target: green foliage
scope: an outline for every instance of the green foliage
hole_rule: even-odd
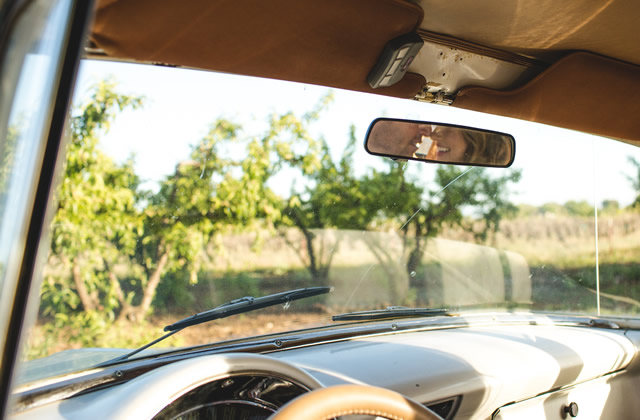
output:
[[[352,126],[350,138],[339,160],[335,163],[331,157],[329,148],[325,140],[321,141],[320,162],[320,167],[308,175],[311,181],[302,193],[293,193],[286,209],[287,221],[303,230],[318,229],[330,227],[345,229],[365,229],[375,213],[369,206],[371,199],[362,188],[362,182],[355,177],[352,165],[355,148],[355,134]]]
[[[284,209],[281,223],[286,226],[294,226],[302,232],[306,243],[305,249],[297,248],[290,242],[305,263],[313,279],[320,284],[326,283],[332,258],[340,243],[329,244],[317,239],[313,230],[330,228],[343,229],[366,229],[381,215],[380,211],[392,201],[400,202],[401,185],[403,182],[394,170],[387,174],[374,173],[371,177],[359,179],[355,175],[353,165],[356,144],[355,129],[352,125],[349,135],[349,139],[339,159],[334,162],[326,141],[322,140],[319,155],[320,164],[318,170],[305,172],[309,181],[303,192],[297,193],[293,192]],[[393,196],[388,196],[386,187],[392,184]]]
[[[215,306],[243,296],[259,296],[263,294],[260,288],[260,277],[258,275],[244,272],[233,273],[229,272],[221,276],[216,276],[213,280],[213,288],[215,291]]]
[[[508,185],[519,181],[522,173],[517,170],[506,171],[503,176],[491,177],[484,168],[472,168],[466,169],[456,166],[438,166],[435,177],[431,188],[421,197],[420,206],[408,215],[402,229],[405,238],[413,236],[412,241],[406,240],[406,244],[411,247],[406,268],[408,274],[416,271],[420,265],[428,238],[434,237],[446,226],[457,226],[472,233],[478,241],[484,242],[498,231],[501,218],[513,216],[517,211],[517,207],[508,201]],[[470,220],[464,216],[464,209],[473,212],[475,217]],[[474,220],[482,221],[479,226]]]
[[[239,124],[223,119],[216,120],[202,139],[193,146],[189,160],[178,163],[173,173],[162,179],[157,192],[143,191],[130,159],[119,165],[99,150],[99,139],[120,111],[141,106],[142,98],[118,94],[114,83],[108,81],[97,84],[87,102],[75,109],[71,121],[71,139],[53,227],[50,267],[42,291],[42,312],[53,324],[78,330],[82,346],[99,342],[104,336],[107,323],[124,318],[140,322],[156,306],[169,307],[198,305],[192,293],[208,260],[207,249],[216,246],[212,240],[217,235],[241,230],[266,231],[274,227],[295,227],[302,232],[307,246],[297,248],[315,284],[326,282],[330,265],[340,243],[328,243],[316,237],[315,229],[360,229],[392,228],[404,232],[406,249],[411,249],[407,268],[417,267],[426,238],[433,237],[446,225],[458,225],[471,232],[482,242],[497,230],[501,219],[516,213],[516,208],[507,200],[508,184],[520,180],[520,172],[510,171],[499,177],[490,177],[484,169],[465,170],[450,166],[438,166],[433,183],[409,177],[404,164],[390,161],[385,168],[357,176],[353,168],[356,145],[355,127],[351,127],[347,144],[340,157],[333,160],[326,140],[311,135],[311,127],[333,98],[329,94],[311,111],[299,117],[291,112],[270,116],[268,130],[255,137],[245,136]],[[228,274],[207,280],[211,302],[219,303],[244,295],[260,295],[257,278],[243,273]],[[289,198],[279,197],[269,186],[274,176],[284,170],[295,170],[307,179],[301,192],[294,188]],[[471,213],[482,225],[468,220]]]
[[[198,284],[193,284],[188,273],[183,270],[165,273],[162,280],[158,285],[155,296],[153,300],[153,311],[154,315],[174,314],[178,313],[180,314],[198,311],[205,308],[198,306],[198,300],[202,297],[200,291],[194,288],[202,286],[208,280],[198,275]]]
[[[65,339],[72,344],[78,344],[84,347],[91,347],[96,345],[102,338],[107,331],[112,321],[105,318],[101,313],[91,310],[68,314],[64,313],[56,313],[52,324],[57,331],[69,330],[70,334]]]
[[[516,215],[513,216],[515,217],[529,217],[538,214],[538,207],[528,204],[521,204],[517,205],[517,211]]]
[[[156,325],[143,321],[138,321],[134,323],[126,321],[116,323],[115,327],[111,322],[105,322],[103,317],[93,312],[87,312],[58,317],[34,328],[31,333],[23,357],[27,360],[43,357],[64,349],[84,347],[127,348],[131,349],[139,347],[158,337],[161,333],[164,324]],[[171,337],[157,346],[164,347],[173,347],[185,345],[182,337]],[[86,368],[81,359],[78,363],[78,368],[84,369]]]
[[[0,165],[0,202],[4,202],[6,199],[6,195],[10,176],[13,170],[15,155],[16,144],[18,139],[19,133],[18,129],[14,126],[9,126],[5,143],[1,151],[2,155]]]
[[[162,181],[159,192],[155,194],[145,193],[148,204],[144,210],[144,224],[143,233],[137,244],[135,258],[137,263],[144,267],[146,276],[150,276],[155,272],[161,276],[165,270],[172,272],[183,269],[195,274],[198,269],[198,259],[211,234],[232,219],[240,219],[239,214],[246,210],[246,203],[231,195],[238,187],[238,181],[229,174],[234,163],[222,156],[219,150],[222,143],[236,141],[237,126],[227,121],[221,120],[216,123],[202,140],[192,149],[191,160],[179,163],[176,167],[175,172]],[[222,181],[214,182],[214,175],[219,176]],[[166,258],[162,259],[164,253]]]
[[[295,167],[308,175],[318,167],[316,143],[303,125],[321,109],[316,109],[300,120],[291,113],[271,116],[269,128],[261,138],[239,138],[240,126],[221,118],[214,123],[207,134],[193,147],[190,160],[178,163],[174,173],[162,180],[158,193],[140,190],[132,159],[119,166],[99,150],[98,139],[109,127],[116,114],[128,107],[138,108],[143,99],[115,93],[115,83],[107,81],[96,85],[88,101],[76,109],[71,120],[71,141],[68,149],[64,178],[58,195],[59,203],[53,226],[52,254],[49,263],[58,267],[43,288],[43,314],[47,316],[69,315],[83,310],[99,312],[107,318],[122,317],[140,320],[150,311],[158,284],[169,274],[172,280],[188,278],[188,284],[194,284],[202,262],[206,257],[204,252],[214,233],[254,228],[259,225],[273,225],[280,216],[281,199],[266,186],[271,177],[284,167]],[[124,279],[116,277],[117,265],[126,267]],[[326,97],[319,107],[324,107],[332,98]],[[236,153],[243,148],[247,153]]]
[[[518,208],[507,200],[508,192],[508,184],[518,182],[521,176],[521,172],[516,170],[510,171],[499,177],[490,177],[484,168],[473,168],[465,170],[455,166],[441,166],[436,171],[434,186],[428,192],[421,202],[420,210],[404,229],[408,229],[412,225],[418,235],[425,237],[433,237],[445,226],[459,226],[474,233],[478,240],[485,241],[490,232],[496,232],[502,217],[514,215]],[[477,220],[484,221],[481,229],[476,228],[462,215],[465,208],[471,210]]]
[[[561,215],[565,215],[567,211],[565,207],[560,204],[551,202],[550,203],[546,203],[539,207],[538,209],[538,213],[543,215],[550,214]]]
[[[107,130],[118,112],[128,108],[138,108],[141,104],[142,98],[115,94],[115,83],[107,81],[96,84],[90,99],[84,104],[73,110],[74,116],[70,118],[70,141],[68,145],[63,179],[57,194],[58,206],[52,225],[52,238],[50,263],[64,266],[64,273],[72,272],[71,276],[65,275],[52,275],[43,283],[42,310],[45,315],[61,317],[67,317],[80,308],[90,311],[99,310],[108,317],[113,317],[119,303],[109,298],[110,284],[104,268],[115,263],[119,255],[131,255],[139,232],[142,227],[140,215],[135,205],[138,179],[134,172],[132,159],[119,166],[98,148],[99,136]],[[84,320],[82,324],[92,323],[94,318]]]
[[[570,200],[565,203],[564,206],[566,213],[572,216],[576,216],[589,217],[594,215],[594,209],[592,205],[588,202],[583,200],[581,201],[576,201]]]
[[[240,126],[225,120],[216,121],[206,136],[193,148],[190,161],[179,163],[174,174],[163,180],[158,194],[147,194],[148,205],[144,211],[144,235],[137,248],[135,259],[145,270],[150,279],[158,278],[165,269],[170,272],[189,270],[192,284],[197,281],[197,273],[204,258],[203,251],[215,232],[252,229],[260,225],[272,226],[280,217],[281,199],[267,185],[272,176],[285,167],[299,168],[303,173],[311,173],[318,165],[316,154],[318,143],[313,140],[304,126],[303,120],[298,119],[291,113],[271,116],[269,129],[261,138],[239,139]],[[236,150],[244,148],[246,153],[228,153],[235,144]],[[160,265],[163,260],[162,255],[166,255],[166,267]],[[145,292],[153,294],[152,289]]]
[[[393,228],[397,228],[405,224],[409,219],[421,206],[425,190],[419,181],[410,178],[406,171],[406,164],[388,160],[386,170],[377,170],[373,169],[365,175],[362,181],[362,190],[367,200],[367,206],[375,224],[391,223]]]
[[[356,141],[353,126],[348,141],[340,158],[336,162],[332,159],[328,146],[323,141],[320,156],[321,167],[316,171],[307,175],[310,181],[303,192],[292,195],[284,211],[283,224],[297,227],[305,237],[306,249],[297,248],[290,242],[305,263],[312,277],[320,283],[326,282],[332,257],[339,243],[327,245],[316,237],[313,230],[331,228],[364,230],[386,225],[403,231],[406,246],[413,248],[408,258],[407,273],[414,272],[419,265],[426,239],[435,236],[445,226],[457,225],[473,233],[479,241],[486,241],[490,233],[495,233],[502,218],[515,216],[518,208],[508,201],[508,184],[518,182],[521,176],[520,171],[507,171],[505,175],[491,178],[483,168],[475,168],[465,171],[455,166],[439,166],[431,189],[424,188],[428,183],[411,178],[406,172],[406,164],[389,160],[384,170],[373,169],[360,178],[356,176],[352,167]],[[476,219],[482,221],[481,227],[463,217],[465,209],[471,209]],[[382,259],[384,254],[382,249],[371,250]],[[413,242],[408,240],[409,235],[414,237]],[[322,252],[329,247],[331,252]]]
[[[628,156],[628,160],[633,166],[637,173],[633,176],[627,176],[627,178],[630,182],[638,195],[634,201],[631,205],[631,207],[636,208],[640,208],[640,162],[632,156]]]
[[[49,317],[53,317],[57,314],[69,314],[80,309],[80,298],[70,282],[63,278],[51,276],[47,276],[42,283],[41,292],[41,311],[44,316]]]
[[[618,201],[616,200],[603,200],[601,210],[604,214],[614,214],[620,211],[620,205]]]

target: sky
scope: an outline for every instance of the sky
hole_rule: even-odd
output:
[[[76,104],[86,97],[92,85],[101,79],[111,78],[117,82],[119,93],[145,96],[143,109],[121,113],[100,143],[104,151],[119,162],[134,154],[137,171],[151,188],[164,176],[173,173],[176,163],[188,158],[191,146],[199,140],[217,118],[223,117],[242,124],[245,135],[257,135],[265,129],[269,114],[292,111],[300,115],[312,109],[330,89],[311,85],[237,76],[211,72],[98,61],[82,61],[74,100]],[[522,179],[512,190],[512,201],[538,205],[549,202],[563,203],[571,200],[601,203],[604,199],[614,199],[627,206],[637,197],[626,176],[635,174],[627,156],[632,155],[640,160],[640,149],[623,143],[562,129],[438,105],[425,104],[414,101],[332,89],[334,101],[314,127],[314,134],[324,136],[334,156],[339,156],[348,137],[350,124],[355,125],[357,138],[363,142],[367,128],[372,120],[380,116],[460,124],[510,133],[516,138],[516,157],[513,167],[523,169]],[[381,165],[381,158],[367,155],[362,146],[355,155],[356,171],[363,172],[368,168]],[[427,183],[431,181],[435,165],[410,161],[411,170]],[[284,195],[289,191],[291,175],[284,173],[274,183],[274,189]],[[505,169],[491,169],[498,175]]]

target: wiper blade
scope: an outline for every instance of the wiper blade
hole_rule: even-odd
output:
[[[164,327],[164,331],[168,331],[168,333],[157,339],[145,345],[126,354],[99,364],[94,367],[100,367],[124,360],[146,349],[180,331],[185,328],[218,319],[229,317],[234,315],[248,312],[263,308],[280,304],[288,305],[292,301],[323,294],[331,292],[334,288],[321,286],[319,287],[313,287],[296,289],[256,298],[249,296],[233,300],[208,311],[202,312],[186,318]]]
[[[164,327],[164,331],[171,331],[180,330],[184,328],[213,320],[251,311],[279,304],[286,304],[292,301],[331,292],[332,287],[311,287],[305,288],[297,289],[256,298],[249,296],[233,300],[208,311],[199,313]]]
[[[385,309],[354,312],[336,315],[332,317],[333,321],[362,320],[370,320],[394,318],[419,317],[432,316],[449,315],[449,309],[425,308],[411,308],[399,306],[393,306]]]

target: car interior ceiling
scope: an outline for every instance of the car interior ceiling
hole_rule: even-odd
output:
[[[202,0],[184,3],[165,0],[99,0],[87,50],[87,57],[132,61],[210,70],[294,81],[413,99],[432,81],[424,78],[429,69],[412,66],[401,81],[392,86],[372,89],[365,80],[387,42],[397,36],[416,31],[423,39],[436,45],[453,46],[456,51],[468,51],[505,64],[522,63],[524,79],[498,86],[484,86],[481,79],[455,91],[452,106],[572,129],[640,144],[640,45],[634,35],[640,2],[617,0],[594,2],[584,0],[552,1],[506,4],[500,0],[481,2],[466,0],[454,2],[435,0],[408,1],[404,0],[328,0],[321,2],[286,0],[247,3],[228,0],[213,2]]]
[[[279,0],[242,2],[235,0],[98,0],[85,51],[85,58],[185,68],[278,79],[426,102],[442,101],[452,107],[525,120],[603,136],[640,146],[640,43],[636,37],[640,0],[547,0],[506,2],[502,0]],[[596,290],[586,289],[587,298],[597,296],[598,317],[557,321],[551,316],[522,314],[522,319],[502,321],[483,311],[495,304],[478,304],[477,321],[454,308],[445,313],[452,321],[429,324],[381,322],[358,326],[359,342],[348,342],[344,337],[356,337],[354,324],[341,324],[317,303],[332,330],[270,332],[263,335],[168,349],[133,360],[137,351],[61,378],[62,386],[54,378],[19,389],[17,419],[49,418],[46,413],[85,419],[87,414],[135,416],[165,404],[157,418],[197,418],[204,402],[231,410],[235,398],[237,412],[249,406],[256,410],[282,406],[287,401],[250,406],[264,390],[293,398],[317,387],[353,382],[397,389],[416,400],[430,408],[443,405],[446,419],[488,413],[483,418],[517,418],[534,405],[549,418],[574,418],[569,409],[577,395],[584,401],[597,400],[592,406],[581,403],[582,414],[622,412],[640,404],[633,401],[640,370],[640,320],[619,325],[600,314],[600,279]],[[442,254],[489,260],[501,276],[495,283],[507,304],[521,303],[513,297],[528,294],[525,308],[534,308],[532,276],[550,272],[540,283],[573,282],[562,268],[537,266],[515,251],[442,237],[442,243],[459,241],[449,248],[439,244]],[[373,89],[366,79],[389,40],[414,32],[425,42],[421,60],[416,59],[398,84]],[[438,284],[444,291],[445,273],[456,271],[463,289],[484,288],[454,263],[439,260],[439,253],[419,277],[439,270]],[[581,244],[595,237],[595,271],[599,277],[598,205],[595,197],[584,224],[576,224]],[[389,221],[391,233],[353,229],[353,235],[367,233],[369,242],[402,239],[393,229],[421,219],[424,206],[421,200],[400,223]],[[344,304],[347,308],[365,276],[387,276],[383,266],[364,261],[344,268],[344,277],[355,277],[353,293]],[[183,173],[198,173],[208,187],[216,186],[202,176],[216,149],[201,160],[179,161],[169,179],[178,183]],[[409,157],[434,134],[434,148],[451,149],[436,139],[436,130],[448,124],[422,122],[430,130],[411,151]],[[224,312],[255,298],[244,297],[203,313]],[[431,189],[437,195],[467,173],[469,169]],[[490,64],[476,78],[467,77],[483,59]],[[165,332],[200,317],[202,313],[165,327]],[[408,266],[399,268],[404,280],[417,275]],[[229,283],[236,293],[235,279],[255,274],[237,271]],[[638,306],[633,298],[611,294],[612,298]],[[52,357],[33,369],[62,362]],[[212,212],[207,207],[197,218],[206,220]],[[283,229],[281,246],[287,245],[289,231]],[[133,259],[131,271],[147,269]],[[114,350],[81,348],[87,354]],[[75,364],[83,356],[80,351],[68,359]],[[608,233],[602,243],[614,243],[614,235]],[[160,255],[172,246],[160,241]],[[197,250],[207,249],[209,242],[202,241]],[[546,189],[548,185],[538,180],[534,186]],[[228,240],[248,243],[239,235]],[[577,171],[573,176],[591,182]],[[150,193],[139,194],[151,203]],[[242,106],[254,98],[242,97]],[[189,125],[171,114],[183,127]],[[104,275],[110,281],[115,270]],[[397,361],[383,358],[395,354]]]

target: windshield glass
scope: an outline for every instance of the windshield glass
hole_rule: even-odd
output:
[[[417,102],[300,84],[188,70],[86,60],[82,65],[70,120],[70,142],[51,235],[51,250],[43,273],[39,319],[31,332],[22,367],[22,382],[93,366],[161,336],[163,326],[245,296],[257,297],[299,288],[330,286],[333,291],[188,328],[135,357],[172,348],[335,324],[332,315],[397,306],[449,309],[449,313],[508,311],[636,316],[640,308],[640,294],[636,286],[640,240],[640,149],[620,142],[546,126]],[[509,168],[486,168],[397,161],[367,154],[362,146],[369,123],[379,117],[433,121],[482,128],[512,134],[516,142],[515,163]]]

